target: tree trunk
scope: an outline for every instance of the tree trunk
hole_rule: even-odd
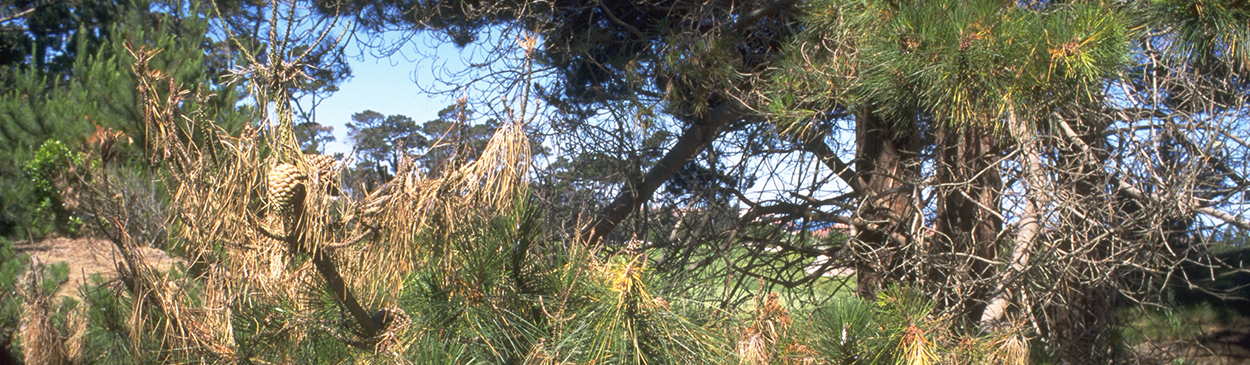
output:
[[[857,117],[857,135],[856,168],[861,195],[866,198],[867,208],[862,210],[862,219],[873,222],[890,222],[875,230],[857,226],[858,239],[882,253],[865,260],[857,260],[856,268],[857,280],[857,294],[864,298],[873,298],[886,283],[895,281],[901,277],[901,257],[897,254],[901,244],[890,239],[891,234],[907,230],[898,219],[906,220],[916,213],[913,204],[912,188],[908,181],[918,175],[919,164],[910,164],[911,160],[918,158],[919,130],[912,127],[899,127],[897,123],[882,118],[874,112],[866,110]]]
[[[996,159],[999,154],[997,139],[985,129],[972,126],[957,129],[942,124],[938,129],[937,149],[938,200],[936,216],[936,231],[930,251],[936,257],[942,257],[929,268],[931,284],[945,287],[960,286],[959,298],[952,298],[959,311],[976,318],[989,289],[987,283],[993,269],[988,263],[996,259],[997,241],[1002,228],[1002,219],[999,213],[1003,185]]]
[[[979,322],[982,330],[987,332],[996,331],[1004,327],[1003,320],[1013,295],[1011,288],[1015,287],[1027,269],[1030,262],[1032,246],[1042,227],[1043,210],[1049,205],[1049,197],[1046,192],[1053,191],[1053,186],[1046,181],[1041,158],[1034,133],[1028,129],[1025,123],[1017,119],[1013,109],[1008,109],[1008,122],[1012,135],[1019,145],[1026,191],[1024,208],[1020,213],[1019,227],[1013,243],[1013,249],[1007,270],[1001,276],[982,314]]]

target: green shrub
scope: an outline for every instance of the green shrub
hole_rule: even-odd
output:
[[[83,222],[66,203],[66,198],[61,191],[67,184],[67,179],[71,178],[70,174],[84,165],[84,154],[70,150],[61,141],[50,139],[42,144],[31,159],[24,163],[22,168],[32,187],[36,206],[36,218],[51,218],[51,226],[58,232],[72,236],[76,236],[82,233]]]
[[[130,340],[131,332],[129,320],[132,310],[130,296],[119,293],[118,289],[107,284],[100,275],[96,274],[90,278],[89,284],[83,285],[80,289],[84,304],[87,305],[87,318],[88,326],[82,342],[82,359],[87,363],[113,364],[136,363],[136,352]]]
[[[978,329],[964,335],[954,330],[949,317],[938,314],[933,301],[916,290],[904,287],[892,287],[880,292],[875,300],[847,297],[837,298],[805,315],[799,315],[793,329],[777,346],[779,363],[879,364],[1028,364],[1029,345],[1022,333],[1022,329],[1010,329],[991,334],[981,334]]]
[[[12,246],[12,241],[0,236],[0,353],[7,351],[16,358],[21,358],[20,343],[15,341],[23,308],[23,301],[17,287],[18,282],[25,271],[28,259],[25,255],[16,254]]]

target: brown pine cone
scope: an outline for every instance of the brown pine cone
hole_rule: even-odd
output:
[[[279,211],[285,211],[290,208],[297,187],[306,181],[307,176],[298,170],[294,165],[284,163],[274,167],[268,176],[268,192],[272,203],[276,205]]]
[[[314,171],[316,171],[321,175],[327,175],[332,170],[333,166],[336,162],[335,158],[333,156],[317,154],[305,154],[304,156]]]

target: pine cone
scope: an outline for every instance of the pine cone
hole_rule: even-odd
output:
[[[307,180],[307,176],[299,171],[294,165],[284,163],[275,167],[268,175],[268,183],[269,195],[273,204],[275,204],[280,212],[286,212],[290,207],[297,187],[303,184]]]
[[[336,162],[335,158],[333,156],[317,154],[305,154],[304,156],[314,171],[316,171],[323,176],[327,175],[332,170],[333,166]]]
[[[311,168],[310,174],[316,177],[318,184],[325,188],[331,196],[339,196],[339,189],[335,186],[332,176],[333,169],[337,161],[334,157],[328,155],[314,154],[304,154],[305,157]]]

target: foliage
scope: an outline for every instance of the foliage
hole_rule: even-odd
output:
[[[541,217],[529,203],[519,207],[518,212],[470,225],[452,236],[449,246],[465,252],[457,262],[432,266],[413,275],[400,306],[413,316],[413,328],[420,328],[407,356],[412,359],[458,358],[460,362],[524,363],[720,363],[725,355],[710,321],[701,326],[690,318],[710,314],[678,299],[664,299],[649,292],[649,282],[653,279],[646,270],[644,257],[630,254],[601,259],[583,248],[536,241],[541,236]]]
[[[409,155],[414,151],[425,147],[428,143],[426,137],[420,133],[418,124],[409,117],[401,115],[384,116],[371,109],[352,115],[353,122],[346,123],[349,137],[355,145],[358,161],[356,167],[357,173],[365,174],[360,181],[364,183],[367,190],[372,190],[380,183],[392,178],[399,168],[400,159]]]
[[[1032,98],[1041,95],[1062,100],[1096,98],[1103,79],[1114,76],[1127,60],[1128,17],[1122,9],[1091,3],[1058,4],[1044,14],[1023,7],[1003,6],[999,1],[889,3],[828,1],[807,3],[810,26],[786,47],[792,52],[802,52],[804,57],[786,59],[773,78],[770,111],[777,113],[786,132],[802,134],[803,123],[819,123],[822,115],[843,108],[869,107],[897,121],[932,118],[940,123],[1005,131],[1006,124],[985,124],[1011,107],[1023,113],[1031,108],[1050,108]],[[814,42],[837,42],[828,47],[806,48]],[[910,124],[899,128],[917,128]]]
[[[897,286],[880,292],[875,301],[852,297],[842,298],[816,308],[795,322],[776,347],[781,360],[772,363],[799,363],[815,361],[819,363],[843,364],[1031,364],[1029,344],[1023,339],[1013,335],[995,334],[979,334],[963,335],[950,331],[949,318],[934,312],[935,303],[915,289]]]
[[[166,278],[142,273],[142,262],[128,257],[133,300],[144,303],[146,321],[132,321],[132,327],[158,331],[162,342],[180,345],[150,349],[150,355],[285,362],[336,361],[348,357],[371,356],[379,360],[409,355],[413,360],[436,358],[490,362],[554,359],[619,362],[717,361],[711,321],[691,321],[650,295],[645,256],[636,253],[600,258],[601,248],[541,242],[542,223],[525,191],[533,143],[525,133],[526,115],[515,115],[491,130],[457,136],[465,150],[482,141],[480,150],[445,157],[427,176],[406,152],[375,156],[391,159],[387,179],[363,194],[334,194],[340,178],[338,163],[321,164],[322,157],[296,154],[288,115],[280,114],[273,134],[233,133],[216,127],[207,144],[189,142],[174,113],[158,113],[146,119],[167,159],[166,182],[174,191],[173,209],[189,256],[211,258],[211,268],[194,280],[206,286],[202,294],[167,291]],[[155,52],[136,48],[144,103],[149,110],[165,110],[181,100],[163,98],[155,87],[169,80],[144,61]],[[363,115],[359,122],[416,126],[405,118]],[[268,95],[281,113],[291,113],[289,97],[279,92]],[[446,135],[457,126],[440,121],[429,126]],[[180,310],[191,303],[212,303],[202,312]],[[257,73],[259,84],[271,84],[278,73]],[[169,329],[205,330],[204,335],[186,336]],[[254,194],[267,179],[272,196]],[[203,153],[218,146],[225,152],[219,156]],[[129,246],[123,236],[118,247]]]
[[[301,151],[306,154],[320,154],[324,152],[325,145],[330,142],[334,142],[335,138],[332,133],[334,126],[326,126],[310,121],[306,121],[295,125],[295,130],[296,136],[301,145]]]
[[[210,58],[203,50],[208,30],[207,11],[198,3],[147,1],[134,4],[133,10],[113,14],[117,21],[100,34],[108,34],[99,48],[76,53],[68,77],[64,80],[49,78],[37,70],[18,66],[11,67],[15,79],[5,81],[7,87],[0,108],[0,150],[9,151],[39,145],[47,138],[58,138],[70,149],[77,148],[97,126],[119,130],[135,141],[138,147],[146,147],[146,134],[142,122],[144,112],[136,104],[136,78],[129,69],[134,59],[125,50],[126,42],[150,44],[163,50],[161,55],[151,61],[162,68],[178,81],[196,86],[191,92],[199,96],[191,102],[205,105],[204,111],[220,117],[222,125],[228,128],[242,128],[242,123],[235,105],[240,95],[238,89],[223,86],[205,66]]]
[[[206,103],[218,80],[177,78],[150,43],[126,49],[133,66],[143,146],[170,192],[174,235],[199,268],[196,275],[158,275],[131,254],[125,260],[118,306],[93,298],[103,309],[128,308],[127,334],[103,339],[129,342],[133,359],[241,362],[431,361],[505,363],[728,363],[1023,363],[1029,358],[1071,362],[1110,360],[1120,343],[1112,310],[1121,298],[1155,303],[1174,280],[1203,285],[1186,268],[1231,272],[1241,257],[1219,252],[1209,237],[1224,224],[1250,230],[1237,196],[1246,189],[1246,15],[1242,2],[726,1],[656,3],[494,2],[439,0],[413,4],[388,1],[338,1],[214,2],[231,57],[215,59],[252,95],[253,121],[217,117],[237,112],[233,99]],[[431,30],[460,47],[479,45],[492,62],[475,62],[455,85],[462,98],[424,125],[404,116],[359,112],[348,127],[359,152],[355,171],[330,157],[309,155],[323,140],[294,95],[332,89],[346,72],[338,66],[343,14],[374,32],[392,28]],[[807,312],[826,271],[854,268],[859,296]],[[15,151],[44,141],[54,118],[15,118],[0,129]],[[123,252],[147,239],[126,222],[100,227]],[[552,162],[534,163],[541,145],[562,151]],[[36,91],[44,82],[22,73],[16,85]],[[128,208],[133,202],[98,196],[94,202]],[[101,184],[119,184],[111,174],[89,174]],[[471,110],[495,112],[473,124]],[[815,230],[844,229],[816,240]],[[535,144],[534,131],[554,138]]]
[[[495,119],[480,121],[473,119],[473,113],[460,105],[451,105],[441,110],[437,118],[420,124],[405,115],[383,116],[376,112],[369,110],[354,114],[352,123],[347,123],[348,133],[355,146],[357,162],[353,169],[345,172],[346,185],[372,187],[391,178],[398,169],[399,161],[404,157],[409,157],[417,164],[413,168],[435,179],[448,167],[473,161],[485,150],[490,139],[502,125]],[[540,145],[535,140],[531,147],[537,157],[543,153]]]
[[[21,342],[15,338],[18,332],[24,301],[18,292],[19,282],[25,271],[29,261],[26,255],[17,255],[13,250],[13,242],[6,238],[0,236],[0,325],[0,359],[16,360],[21,357]]]
[[[83,53],[93,53],[104,45],[113,34],[110,27],[122,21],[127,12],[143,5],[128,1],[98,0],[45,3],[11,0],[0,3],[6,9],[2,16],[6,18],[0,44],[0,67],[5,68],[4,76],[11,76],[8,72],[12,66],[25,66],[58,80],[69,79],[78,57]]]
[[[88,283],[79,289],[83,299],[83,305],[87,308],[86,319],[88,326],[84,334],[80,357],[87,363],[121,363],[134,361],[139,358],[140,349],[136,349],[131,339],[133,329],[130,325],[129,318],[133,310],[133,303],[128,296],[120,295],[116,286],[106,282],[98,275],[93,275]],[[151,345],[151,342],[140,342],[140,345]]]
[[[142,123],[144,111],[137,105],[136,78],[130,70],[133,59],[124,48],[127,42],[148,43],[163,49],[162,55],[151,60],[181,82],[197,85],[187,106],[216,119],[226,128],[243,128],[247,111],[237,106],[241,91],[236,87],[223,85],[207,65],[220,55],[206,54],[204,47],[212,45],[206,37],[208,31],[207,12],[198,2],[164,1],[129,2],[57,2],[30,14],[52,21],[54,16],[66,17],[53,22],[88,22],[86,18],[74,18],[78,10],[59,12],[55,9],[102,7],[117,10],[100,14],[109,21],[82,28],[64,29],[46,35],[74,45],[73,52],[56,51],[58,59],[68,57],[68,64],[55,73],[24,61],[4,66],[0,99],[0,179],[13,188],[0,197],[5,216],[0,221],[0,232],[7,235],[24,234],[22,227],[41,234],[50,230],[51,226],[30,220],[47,200],[42,197],[58,186],[33,187],[19,169],[47,140],[54,140],[70,151],[104,148],[113,160],[138,160],[147,146],[147,130]],[[106,130],[119,132],[108,146],[101,146],[100,132]]]
[[[53,217],[52,227],[59,232],[73,236],[78,234],[82,228],[83,223],[75,211],[76,201],[69,207],[61,191],[68,185],[67,180],[74,171],[84,167],[84,157],[81,153],[70,151],[59,141],[49,139],[35,152],[34,157],[23,165],[23,171],[34,188],[34,198],[38,203],[38,209],[33,213],[43,216],[49,216]]]
[[[908,282],[941,299],[941,311],[974,317],[951,322],[957,327],[979,319],[982,329],[991,328],[986,318],[1003,318],[1009,302],[1037,322],[1044,342],[1070,362],[1109,347],[1110,305],[1104,290],[1137,300],[1159,301],[1162,281],[1188,260],[1234,263],[1211,255],[1209,239],[1194,243],[1194,212],[1142,191],[1183,191],[1190,196],[1213,196],[1226,189],[1225,178],[1238,179],[1243,172],[1211,165],[1202,143],[1176,141],[1177,132],[1187,139],[1236,138],[1245,128],[1214,114],[1244,115],[1244,78],[1234,72],[1242,29],[1221,31],[1209,20],[1243,17],[1243,10],[1224,4],[1129,3],[1113,5],[1095,2],[1054,3],[950,2],[816,2],[804,3],[803,28],[786,46],[787,58],[781,58],[766,92],[768,111],[782,134],[793,136],[804,150],[816,153],[854,195],[875,197],[855,203],[856,209],[827,202],[798,202],[804,215],[834,212],[842,217],[897,222],[866,230],[851,241],[863,241],[864,255],[848,254],[859,270],[862,289],[874,270],[890,271],[888,282]],[[827,146],[839,128],[855,131],[854,165],[849,166]],[[1168,128],[1176,118],[1221,126],[1220,138]],[[1123,222],[1129,215],[1137,233],[1109,232],[1090,222]],[[1025,280],[1041,290],[1022,295],[1003,281]],[[1144,127],[1156,133],[1144,147],[1126,142],[1145,137],[1127,130]],[[1180,182],[1200,170],[1220,169],[1217,177],[1194,177],[1205,182]],[[984,308],[966,301],[977,293],[996,293]],[[1108,272],[1134,272],[1143,265],[1157,274],[1146,279],[1133,274],[1106,276]],[[1073,307],[1085,307],[1078,319],[1062,320]],[[1121,207],[1096,214],[1099,202],[1111,202]],[[1152,209],[1139,209],[1123,201],[1151,201]],[[1097,339],[1079,340],[1064,334],[1097,333]],[[1154,183],[1145,175],[1177,177],[1170,182]],[[1201,94],[1234,93],[1238,97],[1205,99]],[[1074,275],[1071,263],[1080,261],[1089,272]],[[1163,240],[1172,250],[1158,253],[1155,240]],[[1083,245],[1096,251],[1076,254],[1070,248]],[[1045,315],[1028,314],[1030,306],[1044,307]],[[1201,51],[1224,56],[1198,61]],[[1153,150],[1172,162],[1152,162]],[[915,226],[913,218],[932,223],[932,228]],[[1245,221],[1221,219],[1244,230]],[[977,263],[962,257],[978,257],[996,262]],[[1220,209],[1242,209],[1227,200]],[[1137,264],[1113,263],[1115,255]],[[1219,57],[1222,67],[1205,67]]]
[[[24,164],[23,169],[32,182],[41,201],[45,201],[40,205],[48,205],[47,201],[54,200],[59,202],[60,198],[58,185],[64,185],[64,182],[60,184],[53,182],[60,178],[59,174],[75,169],[83,164],[83,158],[81,154],[69,151],[64,144],[56,140],[48,140],[37,150],[33,158]]]
[[[419,151],[414,159],[427,174],[437,176],[444,167],[477,159],[485,149],[490,139],[501,126],[500,122],[495,119],[479,120],[472,111],[460,105],[450,105],[438,112],[438,118],[422,123],[419,130]],[[532,141],[530,149],[534,157],[541,155],[541,146]]]
[[[78,301],[71,298],[59,298],[55,295],[60,287],[67,282],[69,273],[68,263],[62,262],[48,265],[33,259],[30,266],[20,281],[18,291],[24,301],[20,335],[26,363],[64,363],[69,361],[72,356],[65,340],[71,336],[71,314],[78,305]]]
[[[31,228],[32,218],[36,216],[35,212],[39,207],[30,197],[34,196],[33,188],[21,170],[21,163],[29,159],[29,152],[21,154],[14,154],[6,156],[8,161],[0,161],[0,184],[10,188],[0,190],[0,237],[15,237],[28,233],[22,228]],[[41,231],[51,228],[45,226],[34,230]],[[30,232],[32,236],[35,232]]]

